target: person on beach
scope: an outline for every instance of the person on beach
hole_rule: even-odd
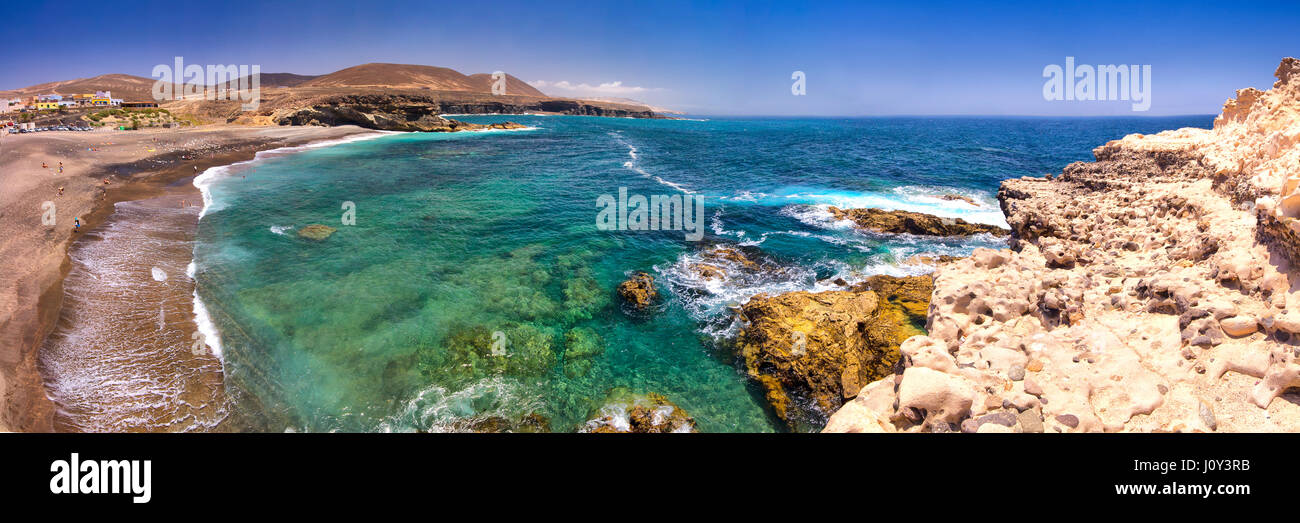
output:
[[[64,187],[62,186],[61,185],[58,189],[58,195],[63,195],[64,191]]]
[[[80,222],[79,218],[74,218],[74,232],[80,231],[79,230],[81,225]]]
[[[63,166],[62,162],[59,162],[58,167],[58,173],[61,174],[63,173]]]

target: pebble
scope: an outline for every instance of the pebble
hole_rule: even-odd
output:
[[[1072,414],[1062,414],[1055,417],[1056,421],[1071,428],[1077,428],[1079,424],[1079,420],[1078,417]]]
[[[1040,433],[1044,432],[1044,428],[1041,417],[1037,409],[1030,409],[1020,413],[1018,419],[1023,432],[1034,433]]]
[[[972,418],[967,418],[961,422],[960,427],[961,432],[969,434],[977,432],[980,424],[978,421]]]
[[[1025,367],[1017,364],[1012,366],[1008,372],[1008,376],[1011,380],[1016,381],[1020,381],[1024,379],[1026,371]]]
[[[1040,396],[1043,394],[1043,390],[1041,386],[1031,376],[1023,381],[1024,387],[1025,392],[1036,396]]]
[[[988,423],[993,423],[1009,427],[1014,426],[1017,420],[1017,416],[1007,411],[1001,411],[980,417],[977,422],[979,426]]]
[[[1026,366],[1026,370],[1033,372],[1040,372],[1043,368],[1043,362],[1038,359],[1031,359]]]
[[[1201,399],[1199,409],[1199,415],[1203,423],[1212,431],[1217,430],[1217,421],[1212,407],[1208,403]]]

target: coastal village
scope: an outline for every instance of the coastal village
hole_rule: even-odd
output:
[[[98,90],[92,93],[64,95],[53,93],[14,98],[0,99],[0,127],[0,131],[12,134],[47,131],[85,131],[98,126],[104,126],[104,122],[99,121],[105,116],[126,114],[122,110],[152,110],[154,115],[158,110],[158,103],[154,101],[126,101],[120,98],[114,98],[110,90]],[[64,115],[79,117],[92,114],[100,114],[99,118],[90,117],[91,122],[71,124],[65,121],[53,122],[55,125],[43,125],[42,119]],[[122,130],[127,130],[127,126],[115,126]],[[115,108],[119,112],[111,112]]]

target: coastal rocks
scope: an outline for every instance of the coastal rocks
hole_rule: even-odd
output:
[[[1297,209],[1281,204],[1300,188],[1300,62],[1288,58],[1279,69],[1277,82],[1270,91],[1242,90],[1211,129],[1184,129],[1152,135],[1131,135],[1094,149],[1096,161],[1071,163],[1059,176],[1005,180],[997,196],[1012,232],[1009,250],[977,249],[970,258],[937,265],[925,336],[912,337],[900,346],[902,373],[867,384],[862,393],[883,386],[897,390],[897,404],[857,402],[834,428],[844,432],[875,430],[885,418],[894,431],[917,432],[956,427],[963,432],[1300,431],[1300,403],[1274,400],[1300,389],[1300,316],[1293,312],[1300,298],[1294,290],[1296,254],[1300,253],[1300,222],[1287,221]],[[990,421],[1005,421],[1014,414],[1014,427]]]
[[[737,248],[722,245],[718,245],[700,253],[700,262],[691,264],[689,268],[694,274],[703,279],[712,279],[723,280],[728,279],[736,272],[752,272],[758,270],[758,264]]]
[[[899,388],[899,410],[914,409],[922,420],[936,419],[951,424],[957,424],[969,414],[977,393],[975,384],[961,377],[922,367],[910,367],[905,370]]]
[[[749,376],[764,388],[767,400],[779,417],[795,425],[826,415],[857,394],[862,387],[872,381],[892,374],[899,357],[898,346],[909,336],[923,332],[910,322],[904,306],[892,304],[874,290],[812,292],[800,291],[773,296],[757,295],[742,306],[740,313],[747,321],[736,342]],[[893,283],[892,288],[910,290],[898,294],[928,301],[928,293],[915,290],[921,285],[914,283]],[[812,409],[802,409],[796,398],[808,397]],[[876,284],[882,288],[892,287],[881,280]]]
[[[476,100],[450,101],[435,93],[395,92],[381,92],[298,97],[293,95],[268,101],[269,108],[258,116],[280,125],[322,125],[326,126],[355,125],[371,129],[416,132],[447,132],[488,129],[515,129],[526,127],[512,122],[493,124],[473,124],[442,117],[441,114],[515,114],[543,112],[592,116],[604,116],[646,118],[660,118],[651,111],[614,108],[568,100],[549,100],[511,99],[514,103],[490,97],[482,97]]]
[[[650,306],[658,295],[654,285],[654,277],[646,272],[639,271],[634,273],[617,287],[617,292],[627,304],[637,310],[643,310]]]
[[[951,193],[939,195],[940,199],[947,201],[961,201],[974,206],[980,205],[973,199],[967,196]]]
[[[490,129],[517,129],[527,127],[513,122],[486,124],[472,124],[440,116],[443,112],[440,105],[398,95],[350,95],[327,100],[304,107],[295,107],[276,111],[269,117],[271,121],[280,125],[323,125],[327,126],[354,125],[371,129],[413,132],[447,132]]]
[[[603,405],[598,408],[579,431],[583,433],[684,433],[697,432],[694,419],[682,409],[660,394],[655,393],[635,394],[624,388],[618,388],[611,391]]]
[[[969,223],[959,218],[945,218],[926,214],[907,211],[889,211],[871,208],[859,209],[842,209],[835,207],[827,208],[836,220],[851,220],[858,229],[881,233],[903,233],[933,236],[967,236],[984,233],[1000,236],[1009,234],[1008,230],[990,225]]]
[[[297,230],[297,234],[301,237],[317,241],[321,241],[326,239],[334,233],[337,229],[324,225],[316,224],[312,224],[303,227]]]

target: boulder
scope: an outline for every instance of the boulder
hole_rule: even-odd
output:
[[[631,306],[639,310],[644,309],[651,305],[657,296],[657,292],[654,285],[654,277],[646,272],[639,271],[634,273],[617,287],[618,294]]]
[[[749,376],[759,382],[777,416],[796,426],[809,421],[821,419],[853,397],[868,383],[892,374],[900,356],[898,346],[910,336],[923,333],[909,318],[904,306],[891,303],[873,290],[812,292],[800,291],[773,296],[757,295],[741,307],[741,314],[748,322],[739,335],[737,345]],[[811,397],[811,409],[801,409],[791,395]],[[915,294],[916,283],[894,283],[896,289],[907,289]]]

